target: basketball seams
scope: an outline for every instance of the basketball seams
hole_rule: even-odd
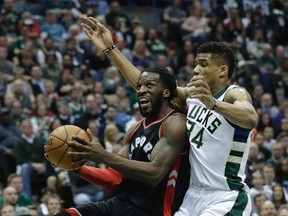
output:
[[[79,168],[75,165],[72,165],[71,162],[76,159],[78,158],[73,155],[68,155],[67,152],[73,152],[74,150],[75,149],[71,148],[68,142],[72,140],[72,136],[77,135],[85,139],[89,139],[85,130],[74,125],[63,125],[51,132],[46,143],[45,151],[47,160],[50,161],[50,162],[53,167],[58,167],[62,169],[70,171]]]
[[[79,133],[82,129],[80,127],[76,134],[77,136]],[[74,158],[72,154],[71,156],[71,160],[74,161]],[[75,166],[73,165],[74,170],[75,168]],[[74,152],[74,149],[73,150]]]

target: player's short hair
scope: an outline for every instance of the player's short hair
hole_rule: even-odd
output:
[[[197,50],[197,54],[204,53],[211,53],[212,55],[212,59],[213,57],[217,58],[220,58],[224,60],[228,67],[228,77],[231,78],[235,69],[236,61],[235,56],[233,51],[229,45],[223,42],[222,42],[210,41],[212,42],[207,42],[199,46],[199,47]]]
[[[174,97],[176,92],[177,84],[176,78],[173,73],[168,70],[167,68],[163,67],[150,67],[145,69],[140,73],[148,72],[155,73],[156,73],[160,75],[160,79],[164,84],[166,88],[170,90],[170,95],[168,99],[170,100]]]

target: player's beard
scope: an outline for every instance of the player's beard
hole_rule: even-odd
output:
[[[163,102],[163,99],[162,92],[160,92],[153,98],[153,102],[151,99],[150,101],[151,105],[151,109],[149,111],[145,112],[142,111],[141,104],[139,107],[140,112],[143,117],[147,117],[154,116],[158,114],[160,109]]]

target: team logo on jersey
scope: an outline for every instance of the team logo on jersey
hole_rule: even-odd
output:
[[[202,106],[195,105],[190,109],[189,109],[187,117],[187,125],[188,133],[190,137],[190,143],[194,143],[198,146],[196,147],[199,148],[203,145],[203,140],[202,142],[204,130],[205,128],[209,133],[213,134],[216,130],[222,123],[213,112],[208,109],[207,108]],[[194,132],[193,130],[194,128],[197,123],[198,123],[203,127],[196,127],[197,131]],[[193,131],[193,134],[191,136],[192,132]]]
[[[199,123],[205,128],[212,134],[214,133],[216,129],[220,126],[222,122],[217,118],[218,117],[212,114],[214,113],[205,107],[195,105],[192,108],[189,112],[188,114],[188,118],[191,120],[193,120]]]
[[[133,152],[137,149],[139,150],[141,147],[142,151],[144,151],[147,156],[147,157],[150,161],[151,152],[153,148],[153,145],[149,142],[147,142],[147,138],[144,136],[140,136],[142,137],[136,137],[134,142],[131,145],[130,150],[131,150],[129,155],[131,159],[132,157]]]

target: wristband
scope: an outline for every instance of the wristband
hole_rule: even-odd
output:
[[[213,97],[214,104],[210,110],[212,110],[216,111],[216,110],[218,106],[218,100]]]
[[[105,54],[114,49],[115,48],[117,47],[113,44],[113,45],[103,50],[104,55]]]

